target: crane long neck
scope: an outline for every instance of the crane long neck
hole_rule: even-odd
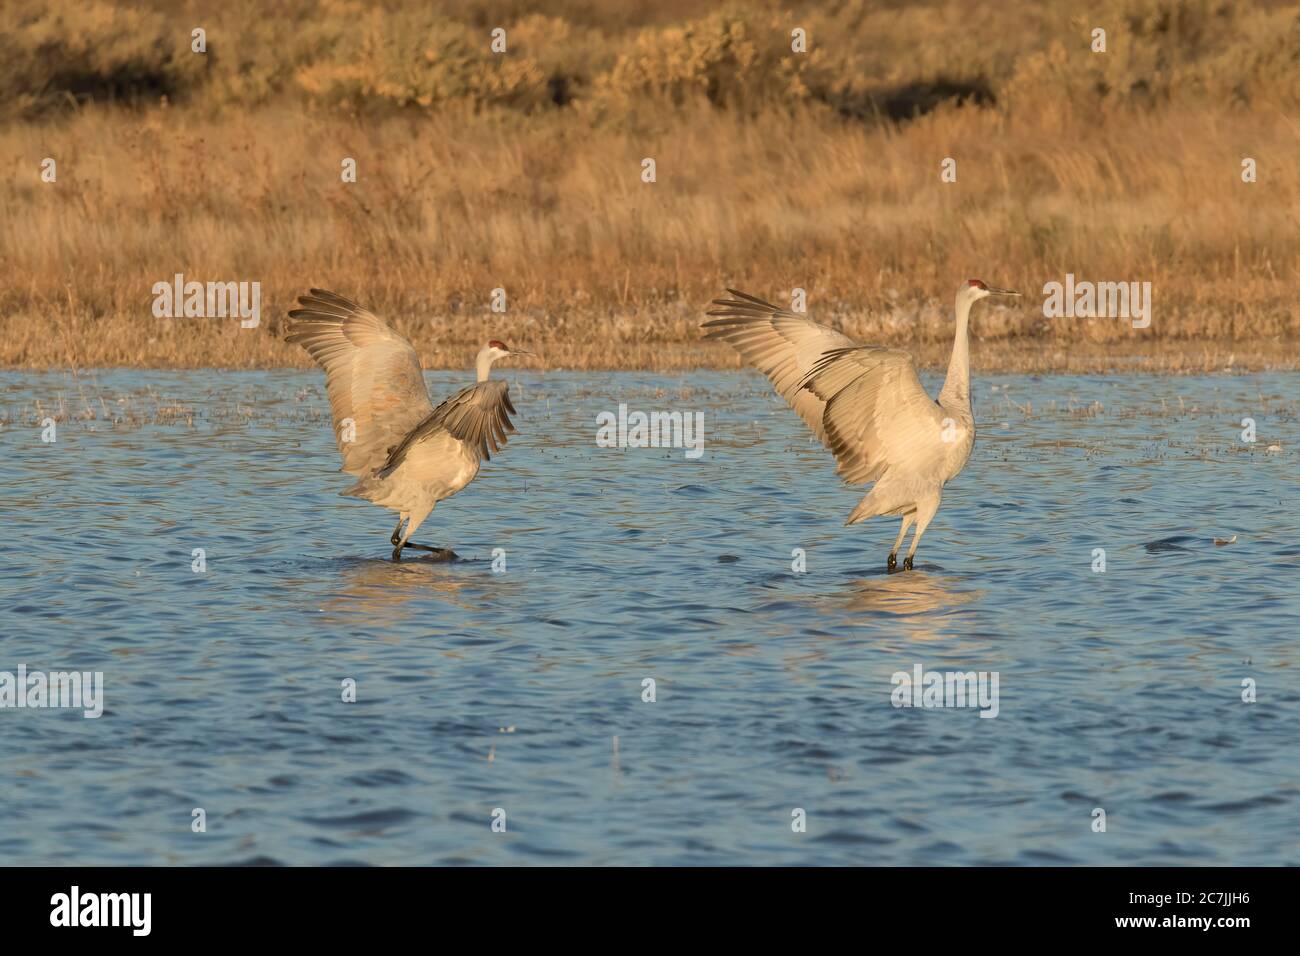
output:
[[[970,406],[970,383],[968,325],[971,302],[966,296],[959,294],[956,303],[956,326],[954,343],[947,376],[939,398],[941,404]]]
[[[481,383],[488,380],[492,363],[492,355],[489,349],[484,349],[478,354],[476,362],[477,382]]]

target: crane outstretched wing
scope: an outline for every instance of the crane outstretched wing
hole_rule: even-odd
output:
[[[345,472],[364,477],[385,463],[391,449],[433,410],[418,355],[410,343],[371,312],[335,293],[315,288],[298,300],[302,308],[290,311],[286,341],[301,345],[325,372],[334,429]]]
[[[942,435],[945,411],[925,390],[920,381],[911,354],[902,350],[865,346],[834,349],[823,356],[809,371],[801,387],[825,403],[824,419],[828,446],[838,461],[837,471],[846,483],[859,484],[877,480],[887,469],[896,468],[911,472],[923,472]]]
[[[823,443],[829,443],[823,420],[826,403],[818,394],[800,387],[809,371],[829,351],[854,346],[854,342],[843,334],[806,318],[734,289],[727,289],[734,298],[714,300],[707,314],[717,317],[702,324],[706,339],[725,341],[736,349],[744,360],[755,366],[771,380],[776,390],[804,420]]]
[[[430,436],[445,431],[455,438],[465,442],[483,459],[488,459],[506,443],[508,434],[517,432],[508,416],[517,412],[510,400],[506,383],[499,380],[488,380],[467,388],[443,402],[408,433],[393,449],[377,473],[377,477],[386,477],[400,465],[413,448]]]

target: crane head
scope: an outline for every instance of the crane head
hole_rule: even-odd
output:
[[[519,349],[513,349],[501,340],[493,339],[488,342],[480,352],[480,356],[485,358],[489,363],[508,356],[525,355],[531,355],[535,353]]]
[[[512,356],[523,355],[532,355],[533,353],[519,349],[512,349],[501,340],[493,339],[484,345],[478,354],[476,362],[478,381],[483,382],[487,380],[491,366],[499,359]]]
[[[968,280],[966,284],[958,294],[969,298],[972,302],[992,295],[1005,296],[1017,296],[1021,294],[1012,290],[988,286],[982,279],[973,278]]]

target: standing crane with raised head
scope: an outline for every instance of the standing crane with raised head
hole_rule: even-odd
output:
[[[419,549],[444,559],[456,558],[453,551],[412,543],[410,538],[439,502],[459,492],[477,476],[481,462],[506,443],[506,435],[515,431],[509,416],[516,413],[504,381],[488,379],[493,362],[508,356],[531,354],[494,339],[483,346],[476,359],[477,382],[434,407],[425,384],[419,356],[408,340],[371,312],[335,293],[315,288],[297,300],[302,308],[292,310],[285,341],[301,345],[324,371],[335,435],[345,471],[359,479],[340,494],[365,499],[400,514],[391,539],[395,561],[405,548]]]
[[[838,461],[837,472],[847,484],[875,484],[846,520],[848,525],[879,515],[901,516],[902,526],[886,561],[889,572],[897,570],[897,553],[913,523],[917,527],[902,567],[911,571],[918,543],[940,506],[943,486],[960,472],[970,456],[976,436],[970,392],[968,325],[972,304],[989,296],[1017,296],[1017,292],[990,287],[980,279],[971,279],[957,292],[955,338],[947,376],[937,401],[931,398],[920,382],[912,354],[902,350],[857,344],[838,331],[734,289],[727,290],[734,298],[714,300],[704,337],[727,342],[767,377]]]

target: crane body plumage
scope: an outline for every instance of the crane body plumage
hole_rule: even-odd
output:
[[[904,350],[857,344],[838,331],[744,293],[728,289],[733,298],[715,300],[704,325],[706,338],[728,342],[747,361],[763,372],[838,461],[837,472],[846,483],[873,485],[845,522],[850,525],[878,515],[900,516],[903,524],[888,557],[888,570],[895,571],[897,553],[911,525],[917,527],[903,567],[911,569],[918,542],[939,509],[944,486],[962,470],[971,455],[976,434],[970,393],[968,324],[971,304],[989,295],[1016,295],[1008,290],[992,289],[979,280],[971,280],[957,293],[955,338],[947,379],[936,401],[922,387],[912,355]]]

